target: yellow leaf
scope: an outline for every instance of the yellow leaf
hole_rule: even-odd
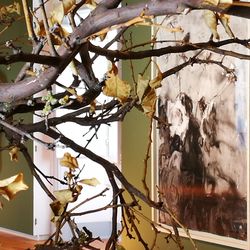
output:
[[[15,13],[19,15],[21,15],[21,8],[20,3],[16,2],[13,3],[13,4],[8,7],[10,7],[9,12],[11,13]]]
[[[90,114],[94,114],[96,110],[96,101],[95,100],[91,102],[90,107],[90,111],[89,109]]]
[[[142,109],[143,107],[144,112],[147,116],[152,117],[154,115],[155,111],[156,102],[157,98],[156,94],[155,89],[149,89],[151,90],[147,92],[144,97],[141,103]]]
[[[201,2],[201,6],[205,6],[208,5],[213,6],[217,6],[221,8],[224,8],[225,9],[229,7],[233,4],[233,0],[204,0]]]
[[[23,173],[19,173],[19,174],[0,181],[0,195],[1,195],[8,200],[9,200],[13,199],[18,192],[23,190],[27,190],[28,188],[28,187],[23,181]]]
[[[0,17],[3,17],[11,13],[15,13],[19,15],[21,14],[21,10],[20,3],[14,2],[15,3],[5,6],[0,6]]]
[[[64,15],[66,15],[70,12],[72,11],[75,6],[76,2],[76,0],[64,0],[62,1],[64,10]]]
[[[83,179],[79,181],[82,185],[83,184],[91,186],[96,186],[100,184],[101,183],[97,180],[99,179],[93,178],[89,178],[91,179]]]
[[[76,95],[76,90],[73,88],[69,88],[65,89],[68,90],[66,91],[73,95]]]
[[[37,73],[33,70],[28,69],[27,71],[26,69],[26,74],[29,76],[37,76]]]
[[[74,62],[75,61],[71,61],[69,65],[73,75],[78,76],[78,71]]]
[[[78,169],[78,163],[76,158],[71,156],[71,154],[66,152],[63,157],[60,161],[60,164],[63,166],[70,168],[72,170],[76,169],[77,167]]]
[[[217,31],[217,16],[215,12],[208,10],[204,10],[204,18],[207,25],[212,33],[213,37],[218,40],[219,39],[219,35]]]
[[[122,245],[118,244],[116,244],[116,250],[126,250]]]
[[[210,5],[217,6],[219,4],[220,0],[205,0],[201,1],[201,4],[204,5]]]
[[[20,150],[20,148],[15,146],[14,148],[13,146],[9,152],[10,157],[11,161],[13,161],[17,162],[18,160],[18,154]]]
[[[141,74],[138,75],[137,88],[137,95],[139,99],[140,103],[141,103],[145,93],[146,92],[150,91],[150,88],[155,89],[161,87],[162,75],[161,71],[159,69],[158,72],[158,76],[151,80],[145,79],[144,80]]]
[[[103,41],[104,41],[107,35],[107,33],[102,33],[104,34],[99,35],[100,40]]]
[[[54,195],[57,200],[62,204],[66,204],[70,202],[74,202],[76,200],[75,197],[76,197],[70,189],[62,189],[64,190],[60,190],[54,191]]]
[[[161,87],[161,82],[163,78],[162,73],[158,65],[156,63],[156,67],[158,68],[158,73],[156,77],[149,82],[149,85],[150,87],[155,89]]]
[[[120,79],[118,75],[118,71],[117,67],[113,64],[112,68],[107,74],[107,80],[105,81],[105,85],[103,89],[103,92],[105,95],[117,98],[121,103],[125,102],[130,95],[131,87],[127,82]]]
[[[55,8],[51,11],[51,15],[48,21],[49,21],[50,25],[52,25],[56,23],[61,24],[65,15],[64,12],[64,6],[61,0],[56,7],[57,8]]]
[[[97,5],[95,0],[86,0],[85,3],[85,5],[91,9],[97,8],[96,7]]]
[[[60,98],[58,102],[62,105],[66,105],[69,101],[69,97],[70,96],[66,95],[62,98]]]
[[[218,14],[220,22],[221,22],[226,32],[229,36],[230,38],[234,38],[235,37],[229,25],[230,17],[229,15],[223,14]]]
[[[140,103],[141,103],[143,97],[146,90],[149,86],[149,82],[151,82],[147,79],[143,79],[142,75],[140,74],[138,75],[137,88],[137,95],[139,99]]]
[[[106,35],[109,31],[116,30],[123,27],[129,27],[135,25],[139,25],[152,26],[153,24],[151,20],[154,17],[150,16],[146,16],[143,14],[142,14],[138,17],[136,17],[124,23],[105,28],[96,33],[88,37],[88,41],[89,39],[93,39],[97,37],[101,37]]]

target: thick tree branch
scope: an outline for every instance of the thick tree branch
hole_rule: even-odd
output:
[[[52,66],[56,66],[61,63],[60,62],[61,59],[57,57],[51,56],[42,55],[32,54],[23,53],[20,53],[16,54],[8,55],[4,56],[0,56],[0,64],[10,65],[10,64],[18,62],[26,62],[42,64]]]

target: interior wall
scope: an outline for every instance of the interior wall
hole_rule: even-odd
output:
[[[21,171],[24,175],[24,182],[29,186],[28,190],[18,193],[16,197],[9,202],[2,198],[0,198],[4,205],[4,208],[0,212],[0,227],[6,228],[12,230],[17,231],[28,234],[33,234],[33,179],[28,167],[23,157],[21,157],[17,163],[10,161],[9,151],[0,151],[0,179],[8,178],[9,177],[15,175]],[[8,40],[12,40],[23,48],[28,49],[28,44],[23,44],[23,41],[27,40],[27,35],[24,20],[23,18],[18,21],[18,25],[13,25],[5,32],[1,33],[0,40],[0,45],[4,44]],[[22,64],[16,64],[10,66],[0,65],[0,79],[2,82],[7,81],[13,81]],[[3,147],[8,145],[8,143],[4,137],[5,136],[0,136],[0,146]],[[32,116],[23,116],[15,117],[17,120],[21,117],[26,121],[31,121]],[[30,153],[32,154],[32,143],[26,143]],[[12,4],[7,0],[1,0],[1,5]],[[0,24],[0,31],[5,27]],[[16,40],[17,36],[19,38]]]
[[[142,190],[143,190],[142,181],[144,167],[144,163],[143,163],[146,153],[149,135],[149,120],[141,112],[134,110],[128,114],[122,124],[121,138],[122,160],[122,170],[124,174],[133,185]],[[126,61],[122,64],[123,79],[132,82],[133,80],[131,76],[131,62],[133,65],[133,71],[135,72],[135,76],[143,71],[148,60]],[[150,29],[143,27],[136,27],[126,33],[126,39],[129,40],[132,34],[134,45],[143,41],[144,42],[150,39]],[[149,224],[141,219],[138,226],[140,230],[142,238],[147,241],[150,247],[153,243],[154,237],[154,232]],[[197,245],[198,249],[207,250],[227,250],[238,249],[225,246],[199,241],[195,241]],[[124,231],[122,238],[122,245],[127,249],[134,249],[139,250],[144,248],[141,243],[139,243],[137,239],[129,239]],[[157,238],[156,246],[155,249],[165,250],[167,249],[178,250],[175,244],[171,243],[167,244],[164,234],[160,234]],[[182,238],[182,242],[185,250],[190,250],[195,248],[187,238]],[[149,218],[151,218],[151,209],[146,205],[142,203],[142,208],[143,214]],[[151,180],[150,171],[149,169],[147,181],[149,187],[151,184]],[[135,2],[135,0],[125,2]]]

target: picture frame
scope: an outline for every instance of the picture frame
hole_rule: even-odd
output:
[[[152,154],[152,181],[153,199],[163,202],[181,224],[188,229],[192,239],[199,240],[241,249],[250,249],[250,218],[249,192],[250,188],[249,151],[249,102],[250,62],[232,58],[223,58],[208,51],[201,51],[199,55],[200,58],[223,62],[224,67],[231,68],[233,73],[225,73],[221,66],[210,64],[189,66],[163,80],[162,85],[158,93],[157,114],[160,121],[154,122]],[[188,17],[178,16],[172,19],[171,27],[183,28],[184,33],[170,33],[163,29],[171,24],[157,17],[156,22],[161,24],[164,28],[154,31],[158,40],[167,41],[181,41],[187,33],[196,42],[196,37],[199,33],[199,39],[207,41],[210,35],[209,30],[204,23],[202,14],[190,13]],[[153,74],[157,74],[158,66],[162,72],[189,59],[184,54],[171,54],[164,57],[155,59],[157,66],[153,70]],[[166,228],[171,228],[171,216],[153,209],[152,214],[153,219],[158,225],[162,225]],[[231,28],[237,32],[236,36],[240,37],[242,32],[249,32],[249,22],[235,18],[231,18]],[[243,49],[234,45],[226,49],[236,49],[241,53],[245,53]],[[180,236],[188,237],[187,232],[179,227]],[[197,51],[188,54],[189,58],[197,56]],[[218,33],[225,37],[225,32],[222,28]],[[195,26],[199,21],[199,26]]]

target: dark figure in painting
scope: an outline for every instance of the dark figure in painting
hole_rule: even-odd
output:
[[[199,106],[200,116],[195,117],[193,114],[193,101],[184,93],[180,93],[174,102],[167,100],[160,100],[158,108],[159,116],[165,123],[158,123],[159,135],[159,150],[158,154],[159,174],[159,184],[162,201],[170,208],[181,222],[190,229],[218,234],[219,235],[232,237],[238,239],[246,240],[247,235],[246,222],[246,216],[247,206],[246,199],[242,197],[237,188],[236,182],[229,176],[223,172],[219,162],[216,158],[211,158],[211,151],[216,151],[220,155],[220,144],[217,138],[217,133],[218,121],[216,115],[216,108],[214,103],[206,104],[204,98],[200,99]],[[172,224],[168,215],[160,213],[160,223]],[[224,183],[224,189],[218,190],[219,182]]]

